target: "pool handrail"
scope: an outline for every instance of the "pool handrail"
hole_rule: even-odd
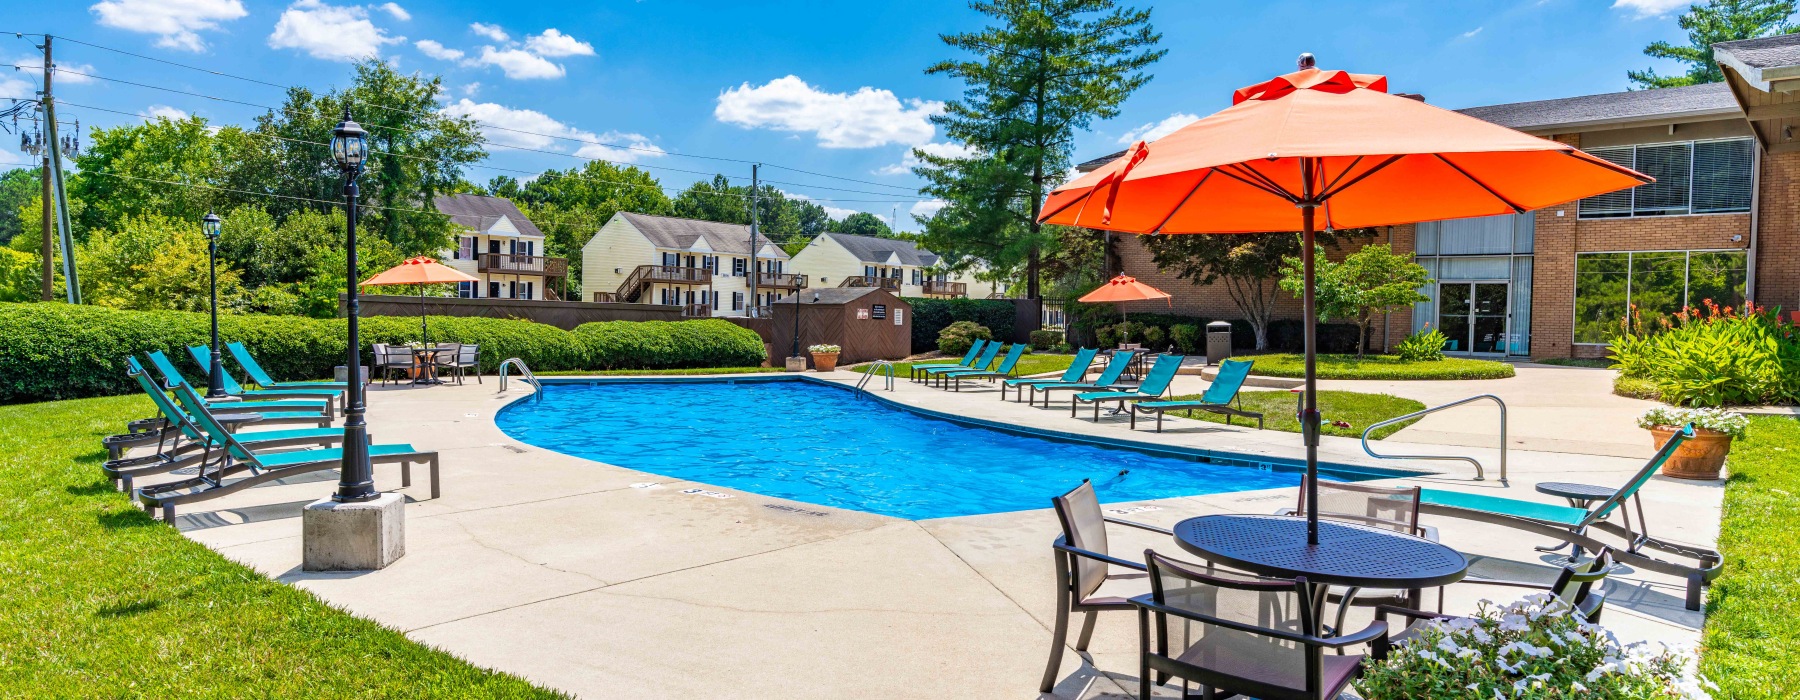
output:
[[[1499,406],[1500,414],[1499,437],[1499,482],[1503,485],[1509,485],[1507,474],[1507,407],[1503,400],[1493,394],[1483,394],[1424,409],[1369,425],[1362,434],[1361,443],[1364,450],[1369,456],[1379,459],[1407,459],[1464,461],[1473,465],[1476,470],[1475,481],[1485,480],[1483,465],[1473,457],[1448,455],[1377,454],[1369,445],[1369,436],[1377,429],[1391,424],[1414,419],[1443,410],[1480,400],[1491,400]]]
[[[878,370],[885,369],[886,391],[894,391],[895,369],[891,361],[883,359],[875,361],[863,369],[863,375],[858,381],[855,387],[858,399],[868,392],[865,387]]]
[[[508,365],[516,365],[519,369],[524,380],[534,388],[534,400],[541,401],[543,397],[542,385],[520,357],[513,357],[502,361],[499,367],[499,385],[497,393],[505,393],[508,374]]]

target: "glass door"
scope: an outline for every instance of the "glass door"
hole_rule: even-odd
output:
[[[1466,354],[1505,355],[1507,347],[1509,283],[1504,282],[1440,282],[1439,296],[1438,328],[1447,338],[1445,352]]]

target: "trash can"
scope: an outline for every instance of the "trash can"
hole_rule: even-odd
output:
[[[1232,327],[1227,321],[1214,321],[1206,325],[1206,359],[1208,364],[1218,364],[1223,360],[1232,358]]]

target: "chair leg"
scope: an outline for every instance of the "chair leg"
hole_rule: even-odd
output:
[[[1141,608],[1138,611],[1140,639],[1139,696],[1140,700],[1151,700],[1152,694],[1149,660],[1149,647],[1150,643],[1149,632],[1148,610]]]
[[[1082,630],[1075,647],[1077,651],[1086,651],[1091,639],[1097,617],[1097,611],[1090,610],[1086,612]]]
[[[437,500],[440,496],[440,484],[439,457],[436,452],[432,452],[429,462],[429,469],[430,491],[432,499]]]
[[[1068,620],[1070,604],[1065,572],[1059,570],[1064,568],[1060,563],[1062,555],[1058,553],[1059,562],[1057,611],[1052,634],[1052,647],[1045,672],[1040,685],[1040,692],[1049,693],[1054,686],[1063,656],[1068,628]]]

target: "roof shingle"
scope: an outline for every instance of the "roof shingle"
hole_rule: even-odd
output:
[[[1507,127],[1529,131],[1543,128],[1670,118],[1728,115],[1738,113],[1739,108],[1728,87],[1720,82],[1692,86],[1620,92],[1467,108],[1456,111]]]
[[[658,247],[687,250],[692,247],[696,240],[704,238],[711,249],[718,253],[750,256],[750,229],[749,225],[729,224],[699,220],[625,212],[619,212],[618,216],[622,217]],[[777,258],[788,259],[788,255],[775,245]],[[767,246],[772,242],[766,236],[759,238],[759,245]]]
[[[867,263],[887,264],[891,256],[897,256],[904,266],[929,267],[935,265],[939,260],[939,256],[931,252],[919,248],[914,241],[906,239],[897,239],[838,233],[824,233],[829,237],[850,252],[860,260]]]
[[[544,234],[510,201],[504,198],[469,194],[435,196],[432,201],[439,212],[450,217],[454,224],[479,232],[485,232],[501,218],[507,218],[521,234],[540,237]]]

